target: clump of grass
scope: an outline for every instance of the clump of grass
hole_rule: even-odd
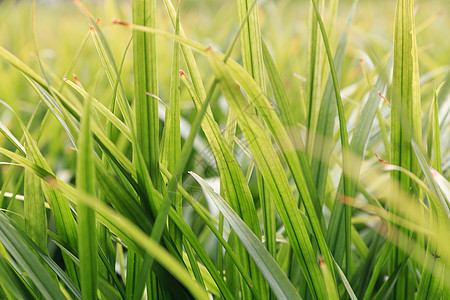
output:
[[[108,14],[118,14],[111,24],[98,19],[96,5],[76,0],[72,5],[79,8],[86,30],[74,55],[65,58],[67,69],[61,72],[52,66],[41,47],[39,8],[33,1],[31,15],[34,67],[0,44],[0,77],[7,79],[6,72],[19,73],[1,105],[4,109],[0,119],[2,161],[0,203],[0,298],[11,299],[97,299],[239,299],[337,299],[341,298],[362,299],[446,299],[450,297],[449,212],[450,199],[448,130],[449,124],[448,84],[442,83],[449,76],[446,53],[432,61],[429,49],[422,49],[415,19],[424,18],[419,28],[422,32],[439,17],[414,15],[414,0],[398,0],[394,15],[382,15],[384,22],[392,25],[393,41],[380,49],[369,33],[361,34],[357,26],[359,13],[371,16],[370,5],[353,1],[351,6],[332,0],[312,0],[306,15],[308,47],[295,49],[299,57],[290,58],[297,74],[304,74],[305,83],[285,76],[287,69],[276,67],[283,53],[276,41],[266,37],[290,34],[278,27],[263,31],[276,15],[266,15],[265,8],[271,5],[285,6],[287,17],[293,4],[238,0],[232,28],[226,28],[227,41],[214,41],[215,33],[223,33],[227,19],[209,31],[216,48],[190,38],[185,15],[218,9],[219,3],[193,9],[165,0],[163,7],[153,0],[143,0],[119,5],[117,1],[105,1]],[[23,108],[13,101],[24,91],[31,96]],[[84,63],[90,73],[69,79],[69,73],[81,71]],[[10,11],[24,7],[1,3]],[[433,62],[433,68],[422,71],[422,64]]]

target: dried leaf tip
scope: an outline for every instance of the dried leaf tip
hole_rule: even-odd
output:
[[[372,150],[372,151],[375,156],[378,160],[379,161],[387,165],[391,165],[385,160],[381,159],[373,149]]]
[[[319,257],[319,264],[321,265],[325,265],[326,263],[324,258],[321,254]]]
[[[386,102],[384,103],[390,104],[388,100],[387,100],[385,96],[384,97],[380,91],[379,93],[378,93],[381,98]]]
[[[127,27],[131,27],[131,24],[128,23],[120,20],[114,19],[113,18],[111,22],[114,24],[117,24],[126,26]]]

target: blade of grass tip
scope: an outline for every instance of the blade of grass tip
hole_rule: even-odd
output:
[[[200,184],[210,198],[222,212],[227,221],[234,230],[247,249],[277,297],[279,299],[300,299],[300,298],[296,290],[292,284],[288,279],[274,259],[267,251],[259,240],[242,220],[226,202],[218,195],[212,189],[203,179],[193,172],[189,172]]]
[[[183,43],[180,45],[185,60],[188,68],[189,74],[191,78],[196,92],[200,99],[206,99],[207,93],[202,80],[199,69],[190,47]],[[176,19],[177,11],[173,4],[170,0],[164,0],[165,5],[172,23],[173,28],[176,28],[177,24]],[[181,23],[177,26],[179,26],[179,36],[185,39],[187,38]]]
[[[61,291],[57,282],[53,279],[45,268],[28,247],[23,240],[20,239],[15,229],[15,224],[11,223],[3,213],[0,213],[0,236],[3,245],[8,251],[8,252],[26,273],[31,282],[37,287],[42,296],[48,299],[65,299],[65,298]]]
[[[315,133],[319,107],[320,103],[319,104],[322,89],[321,78],[322,80],[323,56],[323,47],[319,38],[317,17],[314,11],[314,6],[311,2],[309,10],[309,17],[308,32],[310,33],[308,37],[307,59],[307,80],[306,93],[308,102],[307,129],[306,149],[310,159],[312,158],[313,144]],[[323,9],[324,0],[320,0],[320,5]]]
[[[97,299],[97,235],[95,211],[81,204],[77,207],[78,219],[78,227],[79,245],[78,249],[80,262],[81,290],[84,299]],[[95,171],[94,167],[90,129],[91,98],[86,98],[83,116],[81,122],[81,130],[79,138],[79,147],[77,161],[77,172],[76,183],[78,188],[92,195],[95,195]]]
[[[326,53],[328,60],[333,81],[336,98],[337,107],[339,119],[340,134],[342,149],[342,158],[344,190],[344,195],[350,195],[352,186],[351,179],[350,157],[348,136],[342,99],[340,94],[339,81],[337,77],[336,70],[334,65],[330,47],[325,27],[319,12],[316,0],[312,0],[312,1],[325,47]],[[348,276],[351,272],[351,265],[352,261],[351,256],[351,206],[346,205],[345,212],[345,227],[346,271]]]
[[[124,118],[125,122],[130,128],[134,128],[134,124],[132,116],[131,108],[126,98],[119,76],[118,69],[111,51],[102,31],[98,25],[98,20],[95,20],[93,16],[85,6],[78,0],[74,0],[74,2],[83,12],[87,17],[89,21],[89,25],[91,36],[106,74],[111,87],[114,91],[118,91],[118,93],[114,92],[114,95],[117,95],[117,103]],[[116,82],[118,82],[118,88],[116,88]]]
[[[53,103],[57,110],[51,110],[58,119],[65,129],[74,147],[76,148],[76,141],[75,143],[76,134],[75,126],[72,121],[68,116],[67,112],[59,107],[60,105],[56,101],[52,101],[52,99],[58,99],[52,88],[48,89],[49,94],[47,96],[45,91],[39,91],[38,87],[34,85],[32,81],[30,81],[33,87],[36,91],[41,97],[44,101],[48,100]],[[48,87],[52,86],[51,85],[48,76],[44,69],[44,67],[40,58],[39,50],[38,46],[36,30],[35,14],[36,6],[36,0],[33,0],[31,10],[32,36],[34,44],[34,50],[39,68],[40,72]],[[66,121],[70,122],[67,127]],[[72,131],[75,132],[75,136],[74,137]],[[59,115],[56,111],[59,110]],[[51,108],[51,106],[48,107]]]
[[[396,7],[394,33],[394,60],[391,103],[391,164],[399,166],[403,166],[417,175],[419,175],[419,168],[417,160],[412,153],[411,144],[411,139],[422,142],[421,121],[420,87],[419,76],[417,46],[414,19],[414,0],[398,0]],[[399,277],[399,281],[396,283],[393,294],[397,299],[413,297],[414,288],[411,281],[411,277],[404,268],[403,273]],[[406,254],[395,246],[391,255],[389,269],[391,274],[398,269]],[[405,174],[395,171],[391,172],[392,180],[398,180],[404,190],[410,191],[412,183],[409,177]],[[393,203],[390,207],[391,212],[395,214],[399,208]],[[410,198],[416,200],[416,197]]]
[[[296,254],[299,259],[303,269],[308,276],[307,280],[312,292],[314,296],[319,298],[326,297],[324,283],[304,224],[298,211],[296,201],[294,197],[281,164],[269,138],[261,126],[262,126],[254,114],[249,114],[248,110],[245,113],[242,104],[246,101],[238,87],[220,57],[218,53],[211,49],[207,53],[211,66],[222,87],[225,97],[236,115],[241,128],[244,132],[259,168],[264,177],[281,218],[283,222]]]

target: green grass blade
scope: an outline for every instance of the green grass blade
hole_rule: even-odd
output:
[[[24,206],[25,230],[28,235],[43,251],[47,253],[47,219],[44,196],[42,191],[41,180],[29,171],[25,171],[24,186]],[[27,156],[28,159],[32,160],[31,154]]]
[[[391,94],[391,152],[390,163],[398,166],[402,166],[418,175],[419,170],[417,160],[412,153],[411,140],[421,143],[422,139],[420,92],[420,88],[418,64],[418,58],[414,18],[414,0],[398,0],[396,8],[394,34],[394,61],[392,87]],[[394,297],[399,298],[407,298],[413,296],[413,288],[411,280],[405,271],[401,276],[394,289]],[[404,252],[397,248],[394,248],[390,261],[390,271],[391,273],[398,269],[405,256]],[[409,191],[412,186],[411,179],[405,174],[393,171],[391,175],[392,179],[396,180],[400,183],[404,190]],[[389,207],[394,214],[399,208],[394,204]]]
[[[315,129],[315,138],[311,140],[314,143],[310,146],[314,155],[311,156],[311,167],[319,199],[324,199],[330,158],[333,145],[331,145],[336,114],[336,106],[334,105],[336,98],[333,88],[333,80],[331,74],[328,77],[318,111],[318,118]],[[351,11],[348,18],[345,30],[340,39],[337,48],[334,58],[334,62],[338,76],[338,80],[341,80],[348,37],[348,30],[350,29],[350,25],[352,24],[358,1],[354,1]]]
[[[300,298],[296,290],[292,284],[288,279],[274,259],[267,251],[261,242],[227,203],[218,195],[212,189],[204,180],[192,171],[190,174],[198,181],[207,194],[214,202],[218,207],[234,230],[241,241],[249,252],[278,299],[300,299]]]
[[[32,294],[27,288],[24,283],[13,269],[8,262],[6,258],[4,258],[0,253],[0,280],[1,292],[9,299],[38,299],[37,296]]]
[[[155,187],[159,188],[161,185],[161,176],[159,173],[159,131],[158,102],[154,98],[147,96],[146,92],[150,93],[154,95],[158,95],[157,67],[156,48],[156,38],[155,34],[133,30],[133,58],[135,85],[135,109],[137,144],[141,151],[148,170]],[[133,21],[134,23],[152,28],[156,27],[156,0],[135,0],[133,3]]]
[[[15,225],[10,223],[4,214],[0,212],[0,237],[4,246],[10,254],[25,271],[27,275],[43,296],[48,299],[63,299],[65,298],[59,288],[58,284],[50,275],[43,265],[39,261],[24,242],[24,241],[19,238],[18,233],[14,230]]]
[[[25,156],[26,155],[26,151],[25,148],[20,142],[10,131],[5,125],[3,122],[0,122],[0,131],[15,147],[21,154]]]
[[[77,233],[76,224],[69,205],[66,198],[56,191],[52,190],[45,186],[43,186],[43,192],[51,207],[55,220],[57,232],[71,247],[76,248],[77,246]],[[16,117],[20,124],[24,133],[28,149],[28,153],[32,158],[34,162],[48,174],[54,176],[50,166],[41,153],[36,143],[21,120],[11,108],[7,104],[0,100],[0,103],[9,108]],[[63,257],[67,268],[73,281],[78,284],[78,272],[75,266],[68,257]]]
[[[81,287],[83,298],[88,299],[97,299],[97,234],[95,213],[92,209],[81,204],[77,207],[78,219],[79,253],[80,265]],[[95,171],[94,167],[90,129],[91,105],[91,100],[86,98],[84,111],[81,126],[77,164],[77,188],[95,196]]]
[[[332,299],[336,300],[339,299],[339,294],[336,287],[334,283],[334,278],[330,272],[329,268],[327,266],[323,257],[320,257],[319,260],[320,267],[327,291],[328,299]]]
[[[174,40],[172,66],[170,82],[170,89],[169,108],[166,109],[164,131],[163,139],[161,147],[161,161],[167,168],[170,172],[174,173],[181,153],[180,122],[180,77],[179,73],[180,65],[180,47],[178,42]],[[169,225],[169,229],[179,252],[182,253],[182,237],[174,225]],[[182,199],[179,193],[175,193],[173,200],[173,204],[177,212],[182,216]],[[177,14],[177,23],[175,33],[177,36],[179,33],[179,14]],[[178,182],[182,182],[181,175]]]
[[[312,0],[315,12],[324,43],[334,87],[340,127],[340,135],[342,147],[342,156],[343,174],[344,195],[349,195],[351,192],[351,177],[350,158],[348,136],[343,104],[340,93],[339,81],[337,77],[330,46],[324,23],[319,13],[317,2],[316,0]],[[345,211],[345,235],[346,271],[348,275],[351,271],[351,207],[346,204]]]

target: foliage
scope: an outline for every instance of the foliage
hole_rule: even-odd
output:
[[[94,2],[75,0],[71,3],[0,2],[0,15],[7,25],[0,28],[0,132],[0,186],[0,298],[10,299],[195,299],[412,299],[450,299],[450,167],[449,47],[441,28],[449,28],[449,18],[432,10],[449,8],[444,1],[422,1],[417,5],[411,0],[383,1],[383,6],[370,1],[312,0],[308,3],[248,0],[228,1],[188,1],[184,4],[165,0],[104,1],[104,7]],[[15,34],[18,26],[27,28],[27,37]]]

